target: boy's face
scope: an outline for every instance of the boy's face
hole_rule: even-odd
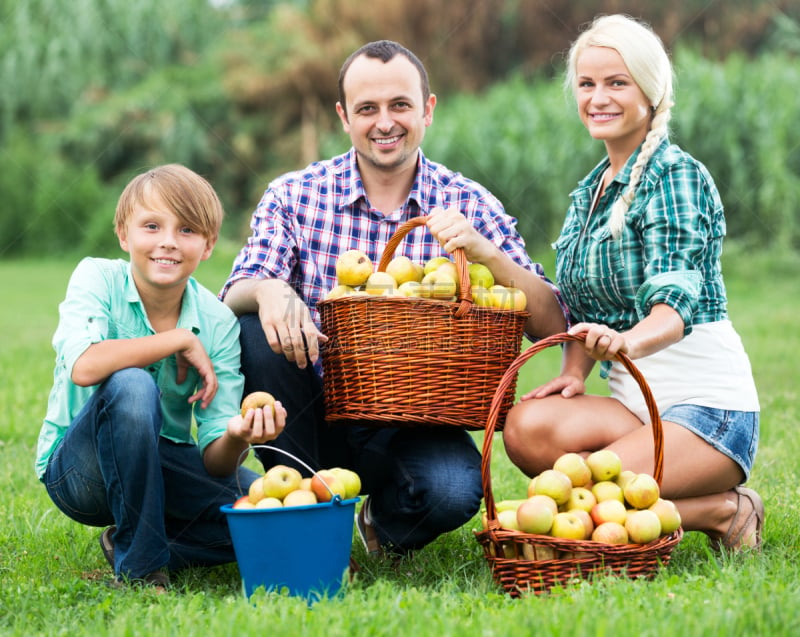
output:
[[[143,287],[153,291],[185,286],[187,280],[196,270],[200,262],[209,258],[214,246],[207,238],[184,225],[173,212],[163,205],[160,198],[155,197],[151,206],[136,204],[127,222],[125,231],[119,235],[120,247],[129,254],[135,281],[142,294]]]

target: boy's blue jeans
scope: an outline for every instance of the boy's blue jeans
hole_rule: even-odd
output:
[[[178,444],[160,437],[161,413],[158,388],[147,372],[132,368],[118,371],[103,382],[72,423],[50,460],[43,480],[53,502],[69,517],[83,524],[94,526],[116,525],[114,571],[119,577],[140,578],[163,567],[176,569],[192,565],[207,566],[234,561],[235,557],[226,519],[219,506],[231,503],[248,489],[256,474],[246,468],[239,468],[239,485],[235,474],[225,478],[213,478],[205,470],[199,448],[190,444]]]
[[[361,476],[363,492],[370,495],[370,514],[382,544],[399,553],[421,548],[443,533],[456,529],[467,522],[478,512],[483,494],[480,470],[480,454],[471,436],[464,430],[453,427],[398,427],[328,426],[325,422],[321,379],[311,365],[301,369],[281,355],[274,354],[268,345],[256,313],[241,316],[242,371],[245,377],[245,393],[260,390],[271,392],[287,408],[287,427],[271,445],[290,451],[315,468],[342,466],[355,470]],[[277,463],[292,464],[283,454],[255,449],[266,468]]]

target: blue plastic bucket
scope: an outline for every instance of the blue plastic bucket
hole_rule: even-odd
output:
[[[316,598],[335,595],[341,589],[349,566],[352,544],[355,507],[360,498],[341,500],[338,496],[329,502],[311,505],[270,509],[234,509],[231,504],[222,506],[221,510],[226,514],[245,594],[248,598],[262,585],[267,591],[287,592],[291,595],[304,597],[310,601]]]

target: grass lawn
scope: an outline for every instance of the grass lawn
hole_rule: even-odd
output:
[[[575,585],[545,596],[512,600],[493,585],[487,565],[471,530],[479,526],[478,518],[395,566],[367,558],[357,540],[352,554],[363,567],[341,596],[308,607],[301,599],[257,593],[250,601],[243,599],[237,565],[184,571],[173,576],[176,588],[161,597],[147,591],[109,589],[100,582],[110,574],[97,544],[98,529],[81,526],[57,511],[33,472],[36,441],[52,379],[53,353],[49,342],[57,320],[57,308],[76,260],[0,261],[0,278],[4,299],[0,312],[0,332],[5,336],[0,351],[0,488],[5,495],[0,504],[0,635],[217,635],[260,634],[279,636],[422,635],[800,635],[800,569],[795,555],[800,547],[800,491],[797,468],[800,443],[795,427],[798,421],[797,358],[800,342],[794,319],[800,312],[797,288],[798,259],[731,249],[724,257],[731,315],[751,356],[763,409],[760,448],[751,484],[762,493],[767,509],[764,552],[758,556],[721,557],[709,551],[705,537],[690,532],[675,550],[670,565],[649,582],[612,578]],[[493,446],[492,474],[496,497],[520,497],[528,481],[505,459],[499,437]],[[519,388],[531,387],[557,371],[558,351],[554,348],[532,359],[522,370]],[[197,277],[216,292],[229,269],[232,252],[220,249],[211,261],[202,265]],[[296,546],[292,538],[264,538],[263,551],[314,551],[314,546]]]

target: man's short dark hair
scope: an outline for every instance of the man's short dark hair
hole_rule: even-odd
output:
[[[341,68],[338,80],[339,101],[346,113],[346,105],[344,87],[344,78],[347,71],[355,59],[363,55],[370,58],[380,59],[385,64],[398,55],[406,57],[414,66],[420,74],[423,103],[426,103],[431,94],[428,74],[423,64],[415,54],[400,44],[390,40],[380,40],[366,44],[351,54],[346,60]]]

